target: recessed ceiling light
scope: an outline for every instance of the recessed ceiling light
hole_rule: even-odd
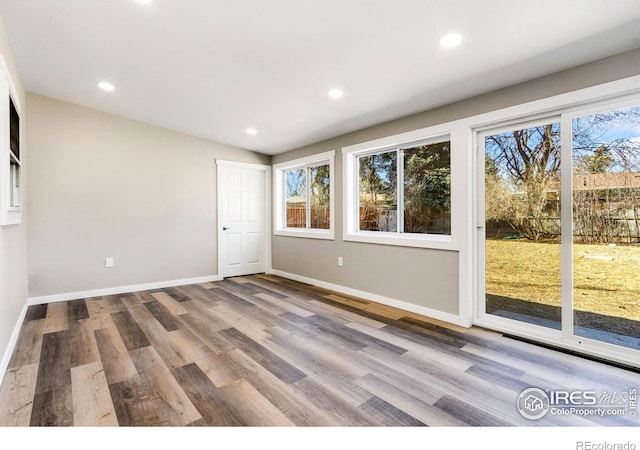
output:
[[[257,134],[257,130],[255,128],[249,127],[250,128],[246,128],[245,132],[250,135],[255,135]]]
[[[461,35],[457,33],[451,33],[442,37],[439,42],[442,47],[448,48],[452,48],[457,46],[461,43],[462,39]]]
[[[335,88],[328,91],[328,95],[329,97],[334,99],[338,99],[343,97],[344,93],[341,89]]]
[[[147,4],[151,3],[152,0],[135,0],[139,3],[143,4]]]
[[[110,92],[115,90],[115,86],[112,84],[108,82],[104,81],[101,81],[97,83],[97,86],[102,90]]]

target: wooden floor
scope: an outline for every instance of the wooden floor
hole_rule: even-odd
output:
[[[0,388],[0,424],[7,426],[387,426],[419,426],[602,425],[623,426],[640,424],[628,417],[604,417],[550,416],[531,422],[516,411],[516,398],[524,388],[618,391],[640,386],[639,374],[520,342],[486,330],[458,328],[399,310],[268,275],[259,275],[188,286],[29,307],[9,369]]]

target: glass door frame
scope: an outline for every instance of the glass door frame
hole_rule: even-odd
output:
[[[492,314],[486,313],[486,253],[485,242],[486,238],[485,199],[485,147],[484,142],[486,136],[555,123],[561,123],[561,116],[557,114],[547,114],[498,123],[485,127],[476,129],[474,133],[475,162],[476,192],[476,228],[475,233],[476,259],[476,270],[474,271],[476,278],[477,293],[474,311],[475,323],[482,326],[511,334],[530,338],[547,343],[557,342],[562,339],[562,329],[559,330]],[[561,199],[561,212],[563,203]]]
[[[595,356],[602,356],[638,366],[640,359],[640,351],[586,337],[576,335],[574,330],[575,314],[573,296],[574,292],[573,277],[573,223],[574,219],[573,192],[573,120],[579,117],[622,109],[640,105],[640,96],[633,96],[623,99],[595,102],[587,106],[576,107],[566,111],[561,116],[561,204],[571,205],[566,212],[561,214],[562,239],[561,243],[562,267],[561,279],[562,293],[562,339],[576,349]]]
[[[498,121],[473,129],[475,203],[474,214],[475,229],[473,235],[475,257],[474,262],[475,293],[474,310],[474,324],[557,347],[640,368],[640,351],[576,335],[574,330],[573,277],[573,194],[572,190],[573,172],[572,154],[573,132],[573,120],[578,117],[640,105],[640,94],[636,94],[622,98],[590,102],[581,102],[580,106],[559,108],[546,114],[534,114],[507,121]],[[485,153],[484,138],[489,135],[558,122],[561,130],[560,175],[561,186],[560,201],[561,233],[561,322],[559,330],[486,313],[486,290],[485,279],[486,275],[485,234]]]

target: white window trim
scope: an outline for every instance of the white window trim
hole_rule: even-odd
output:
[[[467,171],[464,156],[471,142],[471,130],[467,127],[459,127],[456,122],[451,122],[349,146],[343,148],[344,204],[344,219],[343,240],[377,244],[448,250],[460,250],[461,237],[465,234],[466,213],[464,207],[466,197],[464,175]],[[357,159],[360,155],[402,147],[414,143],[439,142],[445,138],[450,140],[451,190],[451,235],[366,231],[358,230],[359,223],[359,181]]]
[[[20,119],[20,128],[22,128],[22,111],[13,81],[7,65],[1,54],[0,56],[0,136],[1,140],[0,145],[0,225],[11,225],[20,224],[22,220],[22,193],[24,186],[24,171],[25,149],[22,143],[23,137],[22,129],[20,132],[20,156],[19,160],[20,168],[17,205],[12,206],[10,198],[12,190],[10,168],[8,163],[10,152],[10,111],[9,102],[12,101]]]
[[[274,235],[281,236],[333,240],[335,239],[335,168],[334,170],[335,150],[330,151],[280,163],[273,166],[274,191],[274,208],[273,212],[274,216]],[[330,191],[330,228],[327,230],[323,229],[299,228],[286,228],[284,194],[284,173],[288,170],[314,165],[320,165],[324,163],[329,163]]]

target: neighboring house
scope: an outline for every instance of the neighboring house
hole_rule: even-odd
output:
[[[602,191],[605,193],[613,191],[628,190],[635,190],[640,188],[640,172],[618,172],[614,173],[598,173],[573,176],[573,191]]]

